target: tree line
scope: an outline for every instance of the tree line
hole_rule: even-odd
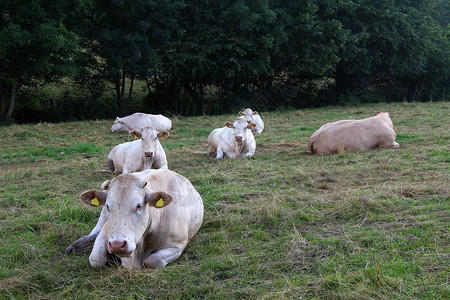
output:
[[[179,0],[21,0],[2,1],[0,7],[0,116],[10,118],[15,116],[15,111],[36,100],[41,110],[59,111],[60,119],[75,111],[79,113],[72,118],[105,117],[127,112],[139,100],[139,110],[157,113],[165,111],[183,115],[223,113],[253,104],[259,109],[284,106],[297,107],[376,101],[413,101],[446,100],[450,83],[449,0],[294,0],[223,0],[219,1]],[[51,84],[58,86],[60,93],[42,98],[35,91]],[[145,92],[143,99],[132,99],[137,81]]]

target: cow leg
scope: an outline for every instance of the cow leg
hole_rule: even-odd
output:
[[[106,264],[107,256],[107,246],[108,238],[102,233],[100,233],[95,240],[94,246],[89,258],[90,265],[93,267],[101,267]]]
[[[106,222],[107,218],[106,213],[106,209],[107,208],[103,207],[98,222],[89,235],[85,236],[82,237],[70,244],[66,249],[67,252],[70,252],[77,253],[91,243],[94,242],[101,230],[101,229]]]
[[[149,255],[144,261],[144,265],[149,268],[154,268],[154,269],[162,267],[175,260],[180,256],[184,248],[185,247],[169,247],[171,248],[162,249],[155,252]]]
[[[219,146],[217,149],[217,153],[216,158],[219,159],[223,159],[224,152],[223,151],[222,147]]]
[[[244,154],[241,154],[240,158],[244,157],[243,158],[254,156],[253,155],[253,153],[252,152],[248,152]]]
[[[244,157],[244,158],[253,156],[256,149],[255,146],[254,146],[250,144],[248,147],[248,151],[245,153],[240,154]]]
[[[400,147],[399,143],[395,142],[393,142],[392,147],[393,148],[398,149],[396,148],[400,148]]]

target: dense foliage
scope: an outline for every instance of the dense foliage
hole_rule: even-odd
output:
[[[0,1],[0,86],[1,114],[12,116],[16,94],[22,109],[34,101],[40,109],[57,110],[58,102],[61,107],[83,107],[75,117],[103,117],[126,113],[134,108],[150,112],[167,111],[184,115],[227,112],[252,104],[260,109],[282,106],[314,106],[325,104],[379,101],[411,101],[446,100],[450,81],[449,2],[445,0],[375,0],[300,0],[296,1],[276,0],[203,1],[95,0],[61,1]],[[58,93],[43,93],[48,84],[62,78],[65,84],[57,83]],[[137,92],[134,88],[137,81],[143,84]]]
[[[72,59],[72,54],[76,51],[75,36],[64,24],[67,16],[66,11],[71,11],[76,2],[70,1],[13,1],[1,0],[0,5],[0,116],[11,116],[14,110],[17,91],[23,86],[31,85],[33,80],[38,80],[42,82],[50,82],[56,80],[62,76],[74,74],[75,68]]]

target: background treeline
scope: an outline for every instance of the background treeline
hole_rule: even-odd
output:
[[[449,0],[339,0],[242,0],[238,1],[108,0],[0,0],[0,114],[3,119],[14,118],[19,122],[50,121],[112,117],[136,110],[153,113],[166,112],[183,115],[212,114],[234,111],[249,105],[262,109],[380,101],[413,101],[446,100],[450,84]]]

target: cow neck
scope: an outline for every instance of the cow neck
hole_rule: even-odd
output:
[[[155,152],[151,160],[148,160],[148,159],[144,157],[143,160],[144,160],[144,164],[143,168],[144,170],[147,169],[151,169],[153,164],[156,159],[156,154]]]
[[[238,155],[239,156],[243,150],[246,144],[246,138],[245,137],[245,141],[242,142],[240,146],[239,144],[236,140],[235,142]]]

